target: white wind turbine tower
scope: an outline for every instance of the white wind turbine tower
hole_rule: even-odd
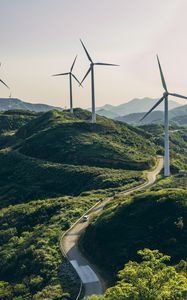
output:
[[[95,104],[95,93],[94,76],[94,67],[95,65],[108,66],[119,66],[115,64],[101,63],[94,63],[87,50],[85,46],[82,41],[83,40],[80,40],[83,47],[85,51],[89,61],[90,61],[90,67],[87,72],[82,81],[81,80],[81,85],[86,78],[91,71],[91,83],[92,99],[92,123],[96,123],[96,119]]]
[[[82,86],[78,79],[76,77],[72,72],[77,58],[77,56],[76,56],[71,67],[69,72],[59,74],[51,75],[54,76],[60,76],[69,75],[70,92],[70,112],[73,113],[73,100],[72,85],[72,77]]]
[[[9,89],[8,85],[6,85],[6,83],[1,79],[0,78],[0,82]],[[1,64],[0,62],[0,66],[1,68]]]
[[[163,100],[164,102],[164,129],[165,133],[164,142],[164,176],[170,176],[170,160],[169,141],[169,128],[168,109],[168,96],[172,96],[181,98],[186,99],[187,99],[187,97],[183,96],[179,94],[173,93],[168,92],[167,86],[166,83],[161,66],[158,56],[157,54],[157,59],[160,73],[162,85],[164,89],[164,91],[163,96],[159,100],[143,117],[140,121],[141,121],[147,117]]]

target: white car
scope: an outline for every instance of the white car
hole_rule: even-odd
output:
[[[82,222],[87,222],[89,218],[88,215],[84,215],[82,219]]]

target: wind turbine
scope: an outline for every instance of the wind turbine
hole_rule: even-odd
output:
[[[169,141],[169,128],[168,109],[168,96],[172,96],[180,98],[187,99],[187,97],[179,94],[173,93],[168,92],[167,86],[166,83],[161,66],[158,55],[157,54],[157,59],[159,68],[162,85],[164,90],[163,95],[158,101],[143,117],[140,121],[141,121],[147,117],[163,100],[164,102],[164,129],[165,133],[164,142],[164,176],[170,176],[170,160]]]
[[[0,78],[0,82],[9,89],[8,85],[6,85],[6,83],[1,79]],[[0,66],[1,68],[1,64],[0,62]]]
[[[82,80],[81,83],[81,85],[91,71],[91,82],[92,98],[92,123],[96,123],[96,119],[95,104],[95,93],[94,76],[94,67],[95,65],[112,66],[119,66],[115,64],[101,63],[94,63],[85,46],[82,41],[81,39],[80,41],[86,53],[87,57],[90,62],[90,66],[86,74]]]
[[[77,54],[76,56],[71,67],[69,72],[58,74],[52,75],[55,76],[60,76],[69,75],[70,92],[70,112],[73,113],[73,100],[72,85],[72,76],[82,87],[82,85],[76,77],[72,72],[77,58]]]

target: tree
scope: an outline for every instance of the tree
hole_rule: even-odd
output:
[[[116,286],[109,288],[104,295],[104,299],[111,300],[182,300],[187,299],[187,278],[182,273],[178,273],[174,267],[166,265],[166,262],[170,260],[169,256],[164,255],[157,250],[144,249],[137,252],[142,256],[143,261],[139,263],[130,261],[125,265],[124,269],[119,272],[118,276],[119,280]],[[94,298],[92,300],[98,299],[98,300],[103,298]],[[92,298],[87,298],[91,300]]]
[[[43,278],[40,276],[39,275],[35,276],[34,275],[30,278],[29,287],[31,288],[32,292],[34,292],[38,290],[42,285],[43,281]]]
[[[2,281],[0,281],[0,299],[5,300],[11,300],[13,296],[13,290],[11,286],[8,282]]]
[[[54,284],[56,285],[50,285],[46,286],[43,290],[39,292],[35,295],[34,294],[33,300],[44,300],[42,299],[51,300],[68,300],[70,297],[68,293],[64,293],[62,290],[61,286],[58,284]]]

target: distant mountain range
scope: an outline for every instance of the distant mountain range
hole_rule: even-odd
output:
[[[146,97],[141,99],[136,98],[126,103],[116,106],[108,104],[105,105],[96,109],[97,110],[97,114],[103,116],[123,122],[136,125],[155,123],[163,123],[164,115],[163,111],[164,109],[164,103],[158,106],[157,110],[152,112],[149,116],[140,123],[140,120],[144,115],[159,99],[154,99]],[[174,101],[170,100],[169,103],[169,116],[171,122],[177,125],[187,125],[187,105],[182,105]]]
[[[62,108],[48,105],[44,104],[36,104],[25,102],[19,99],[13,98],[0,98],[0,111],[13,110],[17,109],[20,110],[28,110],[38,112],[45,112],[49,111],[53,109],[62,110]]]
[[[100,108],[96,108],[97,114],[103,116],[123,122],[135,125],[140,125],[139,121],[148,110],[155,104],[158,99],[143,98],[141,99],[134,99],[126,103],[116,106],[111,105],[107,104]],[[15,98],[0,98],[0,111],[15,110],[15,109],[20,110],[28,110],[36,112],[46,112],[55,109],[61,111],[64,109],[62,108],[48,105],[44,104],[35,104],[23,101],[19,99]],[[173,123],[179,125],[187,125],[187,105],[182,106],[178,103],[174,101],[170,100],[169,103],[170,113],[169,111],[170,119]],[[159,123],[163,123],[163,103],[157,111],[153,111],[141,124]]]
[[[163,123],[164,118],[164,114],[163,111],[154,111],[149,115],[141,122],[140,123],[140,119],[144,116],[145,112],[129,114],[128,115],[120,116],[115,118],[116,120],[130,124],[137,125],[147,124],[154,123]],[[177,107],[173,109],[170,110],[169,113],[170,122],[177,125],[187,125],[187,105],[185,105],[183,106]]]
[[[114,119],[118,117],[123,116],[130,114],[145,112],[149,110],[158,100],[159,99],[154,99],[146,97],[145,98],[139,99],[137,98],[130,101],[126,103],[116,106],[111,105],[107,104],[102,107],[97,108],[97,114]],[[169,103],[169,109],[173,109],[181,106],[180,104],[174,101],[170,100]],[[158,108],[157,110],[162,111],[163,111],[163,102]]]
[[[134,125],[138,125],[154,123],[162,123],[164,118],[164,113],[161,111],[154,111],[149,115],[141,122],[140,123],[141,118],[145,115],[145,112],[138,113],[134,113],[122,116],[119,116],[115,118],[117,120],[126,123]]]

